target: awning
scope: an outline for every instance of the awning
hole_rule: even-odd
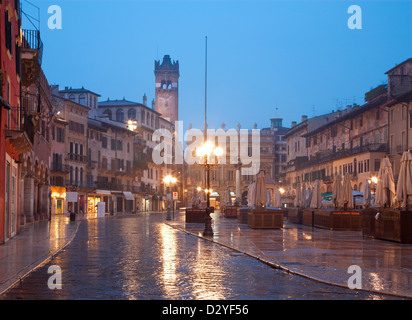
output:
[[[10,105],[4,98],[0,96],[0,106],[4,107],[4,108],[9,110],[13,110],[13,109]]]
[[[107,190],[96,190],[96,194],[105,195],[110,195],[111,193],[111,191]]]
[[[130,192],[123,192],[124,196],[125,196],[126,200],[134,200],[134,197],[132,193]]]

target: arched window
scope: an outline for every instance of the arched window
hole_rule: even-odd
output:
[[[119,122],[124,122],[124,111],[122,109],[118,109],[116,113],[116,121]]]
[[[128,119],[131,120],[136,120],[136,110],[134,109],[129,109],[128,114]]]
[[[102,113],[107,116],[109,119],[110,120],[112,120],[112,111],[109,109],[106,110]]]
[[[167,89],[171,90],[172,89],[172,85],[170,81],[168,83]]]
[[[69,97],[69,100],[75,102],[76,98],[75,99],[75,95],[71,94]]]
[[[86,98],[85,94],[81,94],[79,97],[79,104],[86,106]]]

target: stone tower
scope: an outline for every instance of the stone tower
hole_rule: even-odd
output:
[[[173,123],[179,119],[178,96],[178,83],[180,75],[179,68],[179,61],[172,61],[169,55],[165,55],[161,64],[160,61],[155,61],[155,81],[156,85],[155,100],[155,111],[159,112],[165,118]]]

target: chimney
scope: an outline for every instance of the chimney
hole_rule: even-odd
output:
[[[302,118],[302,122],[306,121],[308,119],[307,115],[303,115]]]
[[[147,98],[146,94],[144,94],[143,99],[143,105],[147,106]]]
[[[152,109],[155,110],[155,101],[153,98],[152,103]]]
[[[293,128],[293,127],[297,125],[297,122],[296,121],[292,121],[291,127]]]

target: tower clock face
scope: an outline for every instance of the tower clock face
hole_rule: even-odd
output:
[[[170,106],[172,101],[172,97],[170,96],[168,97],[160,97],[158,98],[161,105],[161,106],[168,107]]]

